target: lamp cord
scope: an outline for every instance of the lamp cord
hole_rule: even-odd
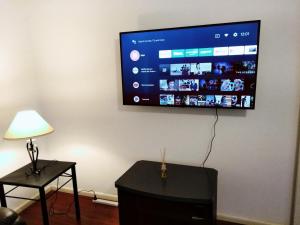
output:
[[[65,211],[56,211],[54,208],[55,205],[57,201],[58,195],[59,179],[60,178],[57,178],[56,187],[56,191],[54,200],[51,204],[49,208],[49,214],[50,216],[59,215],[67,215],[69,213],[72,206],[74,202],[74,198],[71,202],[67,207]]]
[[[51,204],[49,208],[49,214],[50,216],[59,215],[67,215],[70,211],[71,208],[74,203],[74,198],[67,207],[65,211],[58,211],[54,208],[58,198],[59,179],[60,178],[57,178],[56,185],[56,191],[54,200]],[[93,199],[96,200],[98,199],[95,191],[93,190],[80,190],[82,191],[78,191],[78,194],[82,192],[92,192],[94,196]]]
[[[202,167],[205,167],[205,164],[209,157],[212,151],[213,145],[216,135],[216,126],[219,119],[218,110],[218,108],[216,108],[215,112],[216,118],[215,120],[212,129],[213,127],[213,135],[210,142],[209,146],[209,150],[202,164]]]

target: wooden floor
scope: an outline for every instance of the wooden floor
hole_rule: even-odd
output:
[[[116,207],[97,204],[92,203],[91,198],[80,196],[81,221],[76,221],[74,206],[73,201],[73,196],[70,194],[62,193],[58,193],[57,199],[55,203],[54,207],[56,214],[49,216],[50,225],[119,225],[118,216],[118,208]],[[39,202],[36,202],[28,208],[21,213],[22,218],[26,221],[27,225],[42,225],[42,219]],[[47,200],[48,210],[49,210],[55,199],[55,195]],[[228,222],[218,221],[218,225],[240,225]]]

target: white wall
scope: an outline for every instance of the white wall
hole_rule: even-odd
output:
[[[36,89],[37,86],[33,61],[31,37],[28,20],[30,16],[28,12],[29,8],[25,1],[0,1],[0,89],[1,93],[0,102],[0,177],[1,177],[25,164],[29,162],[29,158],[26,149],[24,141],[4,141],[2,138],[12,119],[17,111],[24,109],[32,108],[36,109],[38,104],[38,93]],[[32,190],[23,189],[19,191],[14,192],[24,196],[30,196],[33,194]],[[20,201],[12,200],[8,200],[8,206],[13,208],[20,204]]]
[[[200,165],[206,153],[215,111],[207,109],[201,110],[122,106],[118,32],[122,31],[180,26],[257,19],[262,19],[256,110],[244,112],[227,110],[220,110],[220,121],[217,127],[217,137],[213,153],[207,165],[219,169],[218,213],[284,224],[288,224],[290,212],[294,156],[296,148],[296,134],[300,94],[300,59],[300,2],[296,0],[238,0],[219,1],[215,0],[160,1],[134,0],[127,1],[115,0],[110,1],[90,0],[33,0],[27,2],[30,6],[28,23],[31,36],[31,42],[38,89],[39,108],[46,119],[52,123],[57,132],[42,138],[45,148],[41,151],[50,159],[74,160],[79,163],[77,168],[79,187],[92,189],[108,193],[116,193],[113,182],[136,161],[142,159],[159,160],[159,149],[164,145],[167,149],[167,161],[185,164]]]

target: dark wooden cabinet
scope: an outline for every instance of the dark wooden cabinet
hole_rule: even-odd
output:
[[[212,225],[216,225],[217,188],[217,171],[214,169],[173,164],[167,164],[168,176],[165,180],[160,178],[160,163],[147,161],[139,161],[132,166],[123,176],[116,181],[115,185],[118,189],[120,225]]]

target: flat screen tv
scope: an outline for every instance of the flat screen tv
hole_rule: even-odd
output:
[[[255,109],[255,99],[259,45],[260,20],[252,21],[217,24],[163,29],[126,32],[120,32],[120,40],[122,71],[123,97],[123,105],[130,105],[183,107],[251,109]]]

